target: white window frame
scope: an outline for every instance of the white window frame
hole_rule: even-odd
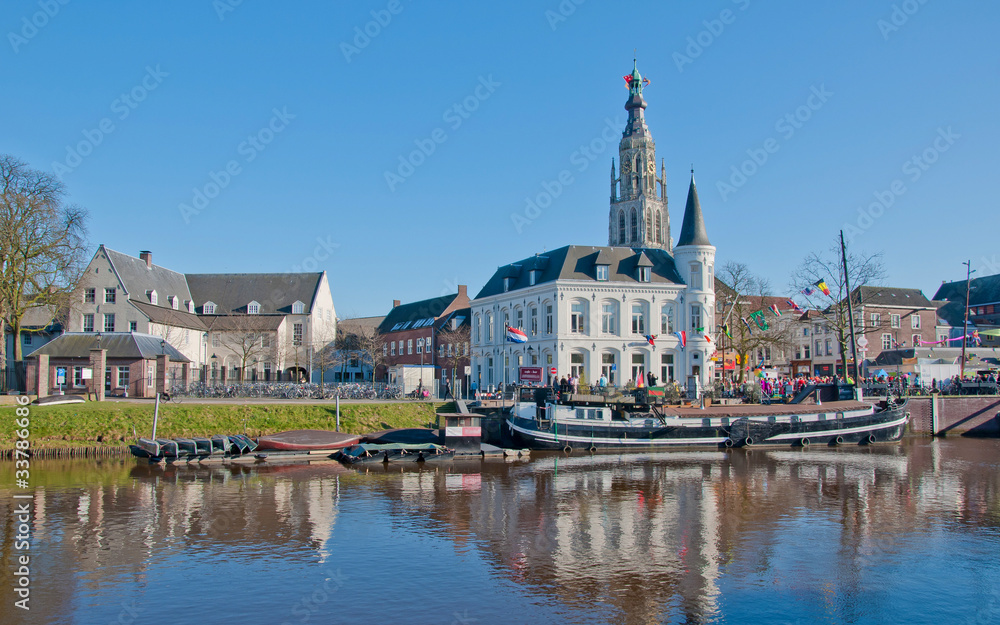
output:
[[[599,281],[609,281],[609,266],[601,264],[596,266],[596,279]]]
[[[887,350],[892,348],[892,333],[882,333],[881,338],[881,345],[883,350]]]
[[[204,303],[203,308],[203,314],[210,315],[216,313],[216,303],[209,301]]]
[[[260,314],[260,303],[256,301],[251,301],[248,305],[247,310],[248,314],[255,315]]]
[[[890,328],[901,328],[901,316],[898,314],[890,314]]]
[[[602,324],[601,328],[603,333],[609,335],[618,335],[617,312],[617,302],[604,301],[601,305]]]
[[[423,338],[418,338],[416,341],[416,353],[418,354],[422,354],[423,352],[423,348],[424,342]]]
[[[82,323],[81,328],[83,332],[94,332],[95,324],[95,314],[91,313],[86,313],[82,315]],[[88,320],[89,322],[89,329],[88,326]]]
[[[115,320],[115,313],[105,313],[103,316],[103,332],[114,332]],[[108,325],[110,320],[110,326]]]
[[[297,300],[292,305],[292,314],[304,314],[304,303]]]
[[[83,303],[92,303],[96,304],[96,288],[86,288],[84,291],[84,296]]]
[[[919,314],[911,314],[911,329],[917,330],[921,328],[920,322],[920,318]]]
[[[104,303],[108,304],[112,304],[116,303],[116,287],[105,287],[105,294]]]

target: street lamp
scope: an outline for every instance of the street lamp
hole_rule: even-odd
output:
[[[971,270],[971,261],[967,261],[963,263],[967,268],[966,291],[962,345],[961,362],[960,379],[964,379],[964,375],[966,358],[966,348],[968,333],[968,328],[969,306],[971,286],[971,273],[975,273],[976,270]]]
[[[212,367],[212,380],[215,384],[217,377],[217,369],[218,357],[214,352],[211,357]]]

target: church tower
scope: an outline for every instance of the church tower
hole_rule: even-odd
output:
[[[631,74],[624,76],[630,94],[624,108],[628,111],[628,120],[619,145],[619,165],[617,173],[613,159],[611,169],[611,189],[609,223],[609,245],[665,249],[668,253],[672,251],[664,166],[661,159],[659,177],[656,170],[655,145],[644,118],[644,110],[647,105],[642,95],[643,87],[649,84],[649,80],[641,76],[635,65]]]

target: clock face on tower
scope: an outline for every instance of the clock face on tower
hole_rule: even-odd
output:
[[[655,172],[655,163],[651,161],[647,163],[647,171],[650,176],[652,176]]]
[[[622,174],[628,175],[631,171],[631,159],[625,159],[622,163]]]

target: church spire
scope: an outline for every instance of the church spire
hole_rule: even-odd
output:
[[[642,77],[638,70],[635,59],[632,73],[623,77],[629,89],[629,98],[624,106],[629,115],[624,136],[638,135],[643,136],[649,136],[649,131],[645,123],[643,111],[647,106],[642,94],[644,87],[649,85],[650,81],[646,78]]]
[[[708,239],[694,177],[693,168],[681,231],[677,246],[696,245],[702,245],[707,246],[711,245]]]

